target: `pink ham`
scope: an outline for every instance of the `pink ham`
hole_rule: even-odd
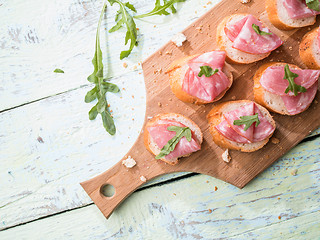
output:
[[[223,120],[220,124],[215,127],[222,135],[232,141],[239,143],[249,143],[262,141],[271,135],[275,129],[273,125],[265,118],[257,106],[257,105],[252,102],[237,109],[224,114],[224,118],[228,120]],[[233,124],[234,120],[240,119],[240,116],[247,116],[256,114],[257,112],[260,123],[257,127],[253,123],[245,132],[244,129],[245,125],[238,126]]]
[[[184,127],[186,126],[178,122],[171,120],[159,120],[152,126],[147,128],[150,135],[153,140],[161,150],[165,144],[166,145],[170,139],[171,139],[175,136],[176,132],[172,131],[169,131],[167,128],[170,126],[175,126]],[[173,151],[164,158],[168,160],[173,159],[174,159],[178,157],[186,155],[196,151],[200,150],[200,146],[198,142],[196,140],[194,134],[192,134],[192,138],[190,142],[184,137],[180,140]]]
[[[225,32],[227,36],[233,43],[232,47],[239,50],[247,53],[256,54],[261,54],[268,53],[281,46],[283,42],[281,40],[278,36],[274,34],[268,35],[263,35],[257,34],[254,30],[252,26],[254,24],[259,26],[260,30],[266,32],[271,33],[271,31],[267,28],[262,26],[262,23],[256,19],[253,15],[248,15],[246,21],[241,20],[232,25],[230,25],[225,28]]]
[[[225,33],[230,40],[230,41],[234,42],[234,41],[239,34],[243,26],[247,20],[248,16],[245,17],[238,21],[234,24],[228,26],[224,28]]]
[[[317,52],[320,52],[320,26],[317,31],[318,31],[317,38],[317,44],[318,48]]]
[[[283,0],[283,4],[290,18],[295,19],[299,19],[306,18],[314,16],[318,14],[320,14],[320,12],[308,8],[305,2],[306,1],[296,0]]]
[[[290,91],[286,94],[285,91],[289,84],[288,80],[284,79],[284,66],[273,66],[266,69],[260,79],[260,83],[264,89],[268,91],[277,95],[286,96],[294,96],[294,93]],[[314,85],[315,82],[317,82],[320,75],[320,70],[302,69],[290,69],[291,72],[298,74],[298,77],[293,80],[297,85],[301,85],[307,89]]]
[[[257,127],[254,126],[253,142],[258,142],[263,140],[270,136],[273,132],[274,132],[275,128],[263,115],[259,108],[258,108],[256,104],[255,103],[254,110],[254,114],[258,113],[258,116],[260,123]]]
[[[226,55],[224,51],[214,51],[212,52],[208,52],[196,57],[188,62],[189,69],[186,72],[184,80],[182,86],[182,90],[193,96],[205,101],[211,102],[220,94],[231,85],[231,83],[227,76],[222,72]],[[201,69],[199,68],[202,66],[210,66],[213,70],[218,69],[219,71],[213,75],[209,77],[204,76],[203,74],[200,78],[198,75]]]
[[[299,113],[303,111],[308,107],[315,97],[316,93],[317,93],[318,83],[319,82],[315,82],[310,88],[308,88],[306,92],[302,93],[300,93],[296,96],[282,96],[282,99],[289,114],[294,115]]]
[[[233,125],[233,123],[235,120],[239,120],[241,116],[250,116],[254,115],[254,103],[252,102],[239,108],[233,111],[228,112],[223,114],[225,116],[224,117],[230,126],[240,135],[247,139],[249,142],[253,142],[253,137],[254,125],[252,124],[246,131],[244,130],[245,126],[246,125]]]
[[[224,119],[221,123],[214,127],[222,134],[222,135],[230,140],[238,143],[242,143],[247,144],[245,143],[250,143],[250,141],[237,133],[232,127],[230,127],[229,123],[225,120]]]

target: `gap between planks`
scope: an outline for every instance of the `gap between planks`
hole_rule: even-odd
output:
[[[69,212],[87,207],[88,207],[95,204],[92,202],[88,204],[87,204],[77,207],[52,214],[41,217],[28,221],[4,228],[0,230],[0,232],[17,227],[41,220],[59,215]],[[151,188],[160,186],[174,182],[176,182],[199,175],[199,173],[186,173],[185,175],[176,177],[160,182],[141,187],[138,189],[134,191],[134,193],[142,191]],[[320,138],[320,134],[316,134],[318,135],[308,136],[300,142],[297,146],[301,144],[306,142],[313,141],[318,138]],[[253,229],[233,236],[228,236],[230,237],[234,237],[253,231]],[[265,226],[255,229],[254,230],[262,229],[270,226],[277,223],[272,223]],[[292,217],[291,219],[283,220],[283,222],[292,220]],[[294,218],[300,218],[298,217],[306,216],[305,215],[301,215]],[[314,213],[312,211],[311,213],[307,213],[306,215]]]

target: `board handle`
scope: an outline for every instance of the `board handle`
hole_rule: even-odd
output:
[[[80,184],[90,197],[107,219],[111,215],[115,208],[128,196],[140,186],[146,183],[146,180],[149,180],[159,175],[159,171],[154,171],[157,169],[149,167],[144,164],[138,164],[132,168],[128,168],[123,165],[121,160],[110,169],[103,173],[89,180],[85,181]],[[104,192],[105,188],[112,188],[113,185],[114,190],[114,194],[107,196]]]

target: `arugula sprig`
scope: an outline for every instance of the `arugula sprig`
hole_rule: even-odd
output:
[[[219,71],[218,69],[213,70],[210,66],[200,66],[200,71],[198,75],[200,78],[203,75],[205,75],[205,77],[209,77],[213,75]]]
[[[170,131],[175,131],[176,133],[176,135],[171,139],[168,142],[161,150],[159,154],[154,158],[159,159],[160,159],[166,156],[175,149],[175,147],[178,143],[182,137],[186,137],[187,141],[191,142],[192,134],[190,128],[188,127],[168,126],[170,127],[166,128]]]
[[[299,92],[306,92],[306,88],[300,85],[297,85],[294,81],[295,78],[298,77],[298,74],[291,72],[287,63],[284,68],[285,73],[284,78],[284,79],[288,80],[289,84],[285,91],[285,93],[288,93],[289,91],[293,92],[295,96],[297,96]]]
[[[102,53],[100,45],[100,31],[101,23],[106,6],[106,4],[104,4],[101,12],[98,24],[96,35],[95,53],[92,62],[94,69],[93,73],[87,78],[88,81],[95,84],[95,87],[89,91],[87,93],[85,97],[85,102],[87,103],[91,102],[96,99],[98,100],[97,104],[89,110],[89,119],[94,120],[97,116],[99,112],[102,118],[103,125],[106,130],[110,135],[114,135],[116,131],[113,119],[109,111],[108,107],[108,103],[106,99],[106,93],[111,92],[116,93],[120,91],[117,85],[111,83],[106,81],[103,77],[103,66],[102,59],[103,61]]]
[[[179,2],[183,2],[186,0],[164,0],[162,6],[160,0],[156,0],[154,9],[148,13],[135,16],[133,17],[136,18],[142,18],[151,16],[156,15],[167,15],[171,14],[166,10],[169,8],[171,9],[171,11],[173,14],[176,13],[176,8],[175,10],[174,4]]]
[[[260,123],[260,121],[258,117],[258,113],[254,114],[256,115],[242,116],[241,115],[240,120],[234,120],[233,125],[237,125],[239,126],[245,124],[245,129],[244,127],[245,132],[254,122],[256,122],[255,126],[257,127]]]
[[[132,10],[130,11],[136,12],[136,10],[133,5],[128,2],[124,3],[118,0],[108,0],[111,6],[115,3],[119,4],[120,9],[118,11],[116,15],[115,22],[116,20],[116,25],[109,30],[110,33],[114,32],[118,30],[124,25],[126,26],[125,46],[128,42],[130,39],[130,45],[129,49],[121,52],[120,54],[120,58],[121,60],[126,57],[129,56],[135,45],[136,47],[137,43],[137,30],[136,25],[133,19],[132,15],[130,15],[127,9]]]
[[[319,0],[306,0],[307,7],[310,9],[312,9],[316,11],[320,11],[319,4]]]
[[[252,24],[252,27],[255,32],[260,35],[272,35],[272,33],[267,32],[260,30],[260,27],[258,25],[254,24]]]
[[[120,7],[116,14],[115,19],[116,24],[109,30],[109,34],[118,30],[123,26],[127,27],[126,28],[125,45],[127,45],[130,39],[130,44],[129,49],[121,52],[120,57],[121,61],[124,58],[129,56],[132,51],[134,47],[138,45],[137,36],[137,28],[135,23],[134,18],[139,19],[155,15],[167,15],[171,14],[166,9],[170,8],[172,13],[176,13],[176,8],[175,10],[174,4],[179,2],[183,2],[186,0],[163,0],[163,4],[162,6],[160,0],[156,0],[154,9],[148,13],[139,15],[133,16],[132,12],[135,13],[137,12],[134,6],[128,2],[124,3],[119,0],[108,0],[111,6],[116,2]]]

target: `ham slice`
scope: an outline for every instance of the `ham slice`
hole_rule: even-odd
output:
[[[249,143],[258,142],[263,140],[270,136],[273,132],[275,128],[263,115],[255,103],[251,101],[251,103],[245,105],[237,109],[223,114],[224,120],[219,124],[215,128],[225,137],[232,141],[239,143],[245,143],[243,144]],[[240,119],[241,116],[247,116],[256,114],[257,112],[260,123],[256,128],[255,123],[250,126],[245,132],[245,125],[236,126],[238,125],[233,125],[233,121]]]
[[[253,135],[254,127],[253,123],[247,130],[244,130],[245,126],[246,125],[233,125],[233,123],[235,120],[239,120],[241,116],[250,116],[254,115],[254,103],[252,102],[239,108],[230,112],[224,113],[224,117],[228,123],[237,133],[245,138],[250,142],[253,142]]]
[[[271,66],[265,70],[261,78],[260,79],[260,83],[264,89],[268,91],[277,95],[284,96],[294,96],[294,93],[290,91],[286,94],[285,91],[289,84],[288,80],[284,79],[284,66]],[[320,75],[320,70],[302,69],[290,69],[291,72],[298,74],[298,77],[294,79],[295,83],[304,87],[307,89],[314,85],[315,82],[317,82]]]
[[[186,72],[182,85],[182,90],[193,96],[205,101],[211,102],[220,94],[231,85],[231,82],[225,74],[223,73],[222,68],[224,67],[226,55],[224,51],[215,51],[211,52],[208,52],[196,57],[188,62],[189,67]],[[199,68],[202,66],[210,66],[213,70],[218,69],[218,72],[208,78],[203,74],[200,78],[198,75],[201,69]]]
[[[247,17],[238,21],[234,24],[226,26],[224,30],[227,36],[233,43],[232,47],[241,51],[252,54],[261,54],[268,53],[281,46],[283,42],[281,40],[278,36],[274,34],[268,35],[261,35],[255,32],[252,26],[254,24],[259,26],[260,30],[266,32],[271,33],[271,31],[267,28],[262,26],[262,23],[258,20],[252,15],[248,15]]]
[[[300,93],[296,96],[282,96],[282,99],[289,114],[294,115],[299,113],[303,111],[308,107],[315,97],[316,93],[317,93],[318,83],[319,82],[315,82],[310,88],[308,88],[306,92],[302,93]]]
[[[152,139],[157,145],[161,150],[168,142],[171,139],[175,136],[176,132],[172,131],[170,131],[167,129],[169,126],[173,126],[186,127],[186,126],[178,122],[171,120],[159,120],[152,126],[147,128],[148,131]],[[184,137],[180,139],[180,140],[173,151],[164,158],[168,160],[169,160],[177,158],[182,156],[187,155],[193,152],[200,150],[200,146],[195,137],[193,133],[192,134],[192,138],[190,142]]]
[[[320,14],[320,12],[308,8],[305,2],[306,1],[296,0],[283,0],[283,4],[290,18],[295,19],[299,19],[311,17],[316,15]]]

